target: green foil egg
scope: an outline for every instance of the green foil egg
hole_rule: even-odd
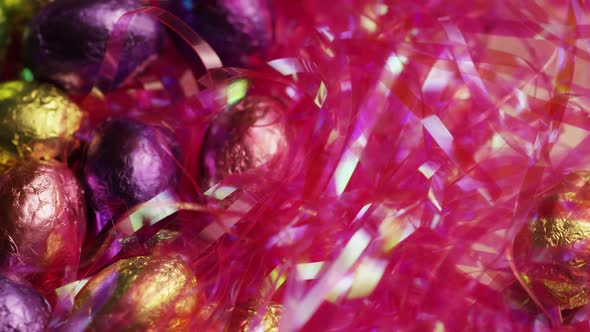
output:
[[[73,135],[79,128],[82,120],[83,114],[79,107],[74,103],[63,93],[51,85],[33,82],[15,81],[0,83],[0,173],[18,160],[25,157],[46,160],[51,159],[63,154],[67,149],[73,140]]]

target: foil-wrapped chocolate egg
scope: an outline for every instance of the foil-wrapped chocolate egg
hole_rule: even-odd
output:
[[[82,111],[61,92],[56,88],[50,85],[20,81],[11,81],[0,84],[0,161],[3,166],[11,165],[21,157],[30,157],[36,159],[51,159],[64,153],[73,140],[73,135],[79,128],[83,115]]]
[[[590,303],[590,286],[587,282],[590,276],[584,267],[590,262],[590,194],[590,172],[577,172],[568,175],[560,185],[546,195],[540,204],[536,218],[519,232],[514,245],[515,255],[519,263],[527,268],[523,274],[531,287],[538,293],[538,297],[549,305],[557,305],[562,309],[574,309]]]
[[[45,331],[50,319],[51,313],[50,307],[47,301],[36,291],[28,287],[19,284],[4,277],[0,277],[0,331],[12,331],[41,332]]]
[[[240,332],[249,332],[253,331],[270,332],[279,332],[279,323],[284,309],[282,305],[274,303],[272,303],[266,307],[262,314],[253,306],[241,305],[236,306],[230,310],[231,317],[224,331],[231,332],[237,331]]]
[[[211,45],[214,50],[218,53],[223,63],[227,66],[246,66],[264,59],[264,54],[271,45],[273,35],[272,15],[269,1],[261,0],[251,0],[247,1],[229,0],[195,1],[173,0],[168,3],[168,10],[183,20]]]
[[[180,148],[171,131],[163,127],[153,126],[132,120],[122,119],[105,121],[96,131],[88,147],[84,169],[85,180],[93,207],[99,213],[99,227],[110,219],[114,218],[134,205],[145,202],[164,191],[174,189],[180,178]]]
[[[199,301],[199,297],[197,281],[189,266],[179,258],[139,256],[132,258],[121,260],[106,268],[91,278],[78,294],[75,299],[75,309],[91,314],[89,331],[104,331],[118,328],[127,331],[172,331],[185,330],[192,316],[196,311]]]
[[[26,276],[39,288],[50,291],[61,283],[66,267],[77,265],[80,255],[80,250],[85,232],[85,207],[83,203],[83,193],[73,173],[63,164],[56,161],[40,161],[29,160],[18,163],[0,178],[0,261],[6,266],[26,266],[38,271]]]
[[[287,107],[279,100],[275,98],[262,96],[248,96],[216,115],[209,126],[204,143],[201,150],[201,170],[200,183],[203,189],[209,188],[227,176],[234,174],[239,174],[277,159],[283,155],[288,146],[286,130],[282,119]]]
[[[97,77],[107,48],[107,44],[117,21],[123,14],[141,8],[142,4],[136,0],[56,0],[41,9],[33,19],[31,25],[31,31],[27,38],[26,47],[27,61],[36,78],[54,83],[72,93],[81,93],[89,91],[94,85],[103,90],[108,90],[116,88],[157,58],[162,46],[163,31],[157,20],[145,14],[136,14],[128,27],[126,37],[120,57],[113,60],[118,61],[117,72],[111,83],[109,78]]]

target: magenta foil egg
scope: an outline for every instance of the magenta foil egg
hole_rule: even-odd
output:
[[[93,208],[98,214],[99,229],[103,227],[108,221],[119,216],[128,209],[133,206],[147,201],[164,191],[174,189],[180,178],[180,148],[171,131],[165,127],[153,126],[137,121],[125,119],[106,120],[96,131],[90,143],[87,151],[84,169],[84,174],[87,191]]]
[[[97,77],[107,48],[107,44],[117,21],[123,14],[141,8],[143,4],[136,0],[55,0],[41,9],[32,21],[26,44],[26,56],[28,64],[36,78],[54,83],[72,93],[86,92],[96,84],[100,89],[107,90],[118,87],[157,57],[162,47],[163,30],[157,20],[145,14],[136,14],[128,27],[125,42],[120,56],[117,60],[117,71],[112,83],[104,77]]]
[[[84,238],[86,226],[86,213],[83,192],[74,175],[65,164],[54,161],[36,161],[30,160],[19,163],[0,178],[0,258],[4,266],[23,266],[33,268],[26,276],[38,289],[49,292],[62,284],[65,271],[70,267],[78,264],[82,242]]]
[[[200,183],[203,189],[207,189],[229,175],[240,174],[250,169],[258,167],[273,161],[283,155],[288,146],[287,133],[282,117],[285,113],[286,106],[278,99],[264,96],[249,96],[217,114],[210,124],[201,152],[201,170]]]

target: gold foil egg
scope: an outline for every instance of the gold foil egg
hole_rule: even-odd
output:
[[[235,332],[233,331],[246,332],[258,331],[265,332],[278,332],[280,319],[283,312],[283,307],[281,304],[271,303],[262,314],[252,306],[236,306],[230,310],[231,318],[229,323],[224,330],[227,332]]]
[[[36,159],[50,159],[64,153],[73,139],[72,135],[78,130],[81,123],[83,114],[76,104],[69,100],[67,96],[54,87],[47,84],[18,81],[11,81],[0,84],[0,160],[5,167],[15,162],[18,158],[29,157]]]
[[[178,258],[141,256],[121,260],[106,268],[91,278],[76,297],[75,302],[75,309],[86,311],[91,315],[88,331],[103,331],[119,328],[125,331],[187,331],[191,316],[196,310],[198,302],[197,281],[189,266]]]
[[[534,220],[519,233],[515,241],[515,254],[526,268],[525,275],[530,282],[530,286],[539,294],[546,294],[545,302],[550,306],[557,305],[562,309],[574,309],[590,303],[590,288],[587,281],[589,277],[586,266],[590,261],[590,172],[576,172],[567,175],[562,183],[547,194],[539,204],[538,213]]]

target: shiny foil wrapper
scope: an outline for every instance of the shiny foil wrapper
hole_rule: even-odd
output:
[[[198,304],[197,281],[189,266],[178,258],[140,256],[121,260],[106,268],[91,278],[78,294],[75,300],[75,308],[84,312],[88,311],[91,320],[88,331],[103,331],[118,328],[128,331],[186,331],[191,317],[195,314]]]
[[[527,226],[517,237],[515,242],[517,255],[526,255],[527,260],[538,261],[542,258],[541,262],[535,263],[534,268],[526,274],[529,279],[551,298],[550,304],[557,304],[562,309],[574,309],[590,303],[590,288],[587,282],[588,276],[585,270],[590,258],[588,251],[590,244],[590,172],[578,172],[567,175],[563,182],[547,195],[540,203],[538,213],[534,221]]]
[[[71,93],[87,93],[95,85],[102,90],[115,89],[140,71],[157,57],[160,52],[163,41],[163,30],[157,20],[145,14],[136,14],[129,25],[121,54],[119,58],[115,76],[111,82],[109,78],[98,77],[101,64],[107,48],[107,44],[117,21],[121,15],[142,7],[141,2],[134,0],[56,0],[41,9],[33,19],[26,43],[26,59],[36,78],[54,83]]]
[[[28,157],[36,159],[50,159],[63,154],[67,149],[73,140],[73,134],[79,129],[83,116],[82,111],[61,92],[51,85],[18,81],[0,83],[0,169],[5,168],[13,164],[21,157]]]
[[[247,67],[252,64],[262,63],[274,37],[272,14],[269,2],[264,0],[251,0],[247,1],[231,0],[196,1],[172,0],[167,2],[166,9],[184,21],[203,38],[217,52],[225,66],[232,66]],[[181,44],[185,42],[179,40]]]
[[[99,213],[99,229],[109,220],[118,216],[134,205],[145,202],[164,191],[174,189],[180,178],[180,148],[171,131],[163,127],[153,126],[132,120],[118,119],[105,121],[96,131],[88,147],[84,169],[84,175],[87,189],[94,209]]]
[[[282,117],[286,112],[286,106],[279,100],[275,98],[262,96],[248,96],[216,115],[209,127],[201,152],[201,168],[200,185],[206,190],[229,175],[238,174],[274,161],[283,156],[288,147],[288,142],[286,130]]]
[[[530,224],[529,228],[534,244],[541,247],[555,247],[571,245],[589,238],[590,236],[590,173],[586,172],[576,172],[566,176],[563,182],[551,193],[544,198],[540,205],[538,215],[535,221]]]
[[[86,215],[82,190],[74,175],[65,164],[54,161],[38,161],[28,160],[18,164],[0,178],[0,261],[6,266],[21,266],[32,267],[34,271],[26,276],[40,289],[49,292],[61,284],[67,266],[78,266],[81,245],[85,235]]]
[[[51,317],[51,309],[48,302],[36,291],[28,287],[24,286],[4,277],[0,277],[0,331],[12,331],[41,332],[45,331]]]
[[[225,329],[226,332],[252,332],[256,331],[269,332],[279,332],[279,323],[284,309],[282,305],[273,303],[271,303],[262,314],[253,306],[243,305],[238,305],[230,310],[230,320]]]

